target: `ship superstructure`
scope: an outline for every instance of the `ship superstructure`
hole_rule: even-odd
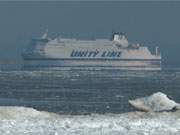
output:
[[[70,39],[62,38],[49,39],[47,36],[47,32],[39,39],[34,39],[28,47],[22,54],[24,61],[23,69],[28,69],[59,69],[57,70],[66,69],[93,69],[97,70],[102,69],[109,69],[132,70],[161,70],[161,55],[158,47],[156,47],[156,51],[153,55],[148,48],[144,46],[140,46],[139,44],[130,44],[125,36],[121,34],[114,34],[112,40],[105,39],[85,40]]]

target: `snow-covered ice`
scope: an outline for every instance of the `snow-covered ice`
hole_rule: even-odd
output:
[[[148,112],[132,112],[121,114],[102,114],[80,115],[64,115],[41,111],[31,108],[6,106],[8,107],[0,107],[0,135],[180,135],[180,111],[172,112],[152,112],[154,111]]]
[[[134,135],[140,135],[138,134],[147,135],[161,135],[180,134],[180,112],[168,112],[158,113],[150,112],[152,113],[140,112],[134,112],[122,114],[108,114],[102,115],[98,114],[86,115],[58,115],[51,113],[45,112],[41,112],[30,108],[14,107],[1,107],[0,126],[0,134],[3,135],[103,135]],[[9,110],[13,111],[12,114]],[[7,110],[7,115],[6,113]]]

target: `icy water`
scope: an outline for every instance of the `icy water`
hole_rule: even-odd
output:
[[[128,105],[128,99],[132,99],[149,95],[155,92],[160,91],[167,94],[169,97],[178,102],[180,102],[180,70],[169,70],[168,69],[161,71],[76,71],[10,71],[0,71],[0,106],[21,106],[32,107],[41,110],[60,113],[78,114],[95,113],[120,113],[134,110]]]

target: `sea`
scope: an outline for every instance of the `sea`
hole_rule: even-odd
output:
[[[87,70],[57,70],[35,71],[16,70],[4,71],[0,71],[0,106],[21,106],[34,108],[40,110],[62,114],[86,114],[97,113],[101,114],[110,113],[115,113],[115,114],[134,111],[134,109],[128,104],[128,100],[146,96],[150,95],[156,92],[162,92],[168,95],[169,98],[175,100],[176,102],[180,102],[180,68],[165,68],[160,71],[130,71],[108,70],[101,70],[97,71]]]

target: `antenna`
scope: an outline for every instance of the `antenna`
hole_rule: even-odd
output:
[[[156,48],[156,56],[159,56],[160,54],[159,47],[156,46],[155,50]]]
[[[41,38],[43,39],[47,39],[48,34],[48,30],[47,28],[44,34],[43,34]]]

